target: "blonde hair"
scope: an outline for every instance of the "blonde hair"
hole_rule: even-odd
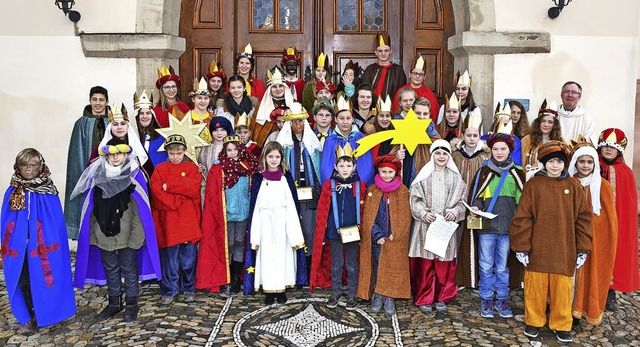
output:
[[[261,171],[267,170],[268,166],[266,162],[266,158],[269,153],[275,150],[280,154],[281,158],[280,163],[278,167],[280,169],[284,172],[289,171],[284,157],[284,152],[283,148],[281,144],[275,141],[271,141],[266,144],[262,151],[258,168]]]
[[[26,165],[30,159],[34,158],[34,157],[38,158],[41,166],[44,162],[44,160],[40,152],[33,148],[26,148],[19,152],[17,156],[16,155],[15,165],[17,166]]]

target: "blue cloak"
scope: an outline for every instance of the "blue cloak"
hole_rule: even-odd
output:
[[[58,323],[74,315],[76,311],[75,299],[71,278],[71,267],[66,228],[61,204],[58,195],[36,193],[26,191],[26,209],[14,211],[10,210],[8,200],[15,187],[9,187],[5,193],[1,216],[2,254],[6,286],[11,307],[16,318],[22,326],[30,321],[31,317],[18,283],[23,267],[23,263],[27,258],[33,306],[37,325],[41,327]]]
[[[77,248],[74,284],[76,288],[83,289],[85,284],[106,285],[106,277],[101,258],[101,251],[96,245],[90,245],[90,219],[94,204],[95,186],[83,195],[83,213]],[[150,209],[147,185],[142,172],[139,170],[135,178],[137,187],[132,196],[136,202],[141,221],[145,234],[145,243],[138,251],[139,280],[145,280],[156,279],[161,280],[161,272],[158,248],[154,223]]]
[[[249,268],[254,269],[255,265],[256,251],[251,249],[250,232],[247,233],[244,270],[244,295],[255,295],[254,282],[255,275],[253,271],[248,271]],[[307,270],[305,249],[298,249],[296,252],[296,261],[297,265],[296,274],[296,286],[299,287],[309,284],[309,279],[307,275]],[[251,222],[260,186],[264,177],[259,172],[253,176],[252,182],[250,206],[250,212],[248,230],[251,230]],[[290,172],[286,171],[284,174],[292,194],[299,215],[299,205],[296,187]]]
[[[320,172],[321,176],[320,178],[322,183],[323,183],[332,176],[336,162],[336,149],[338,145],[343,147],[348,142],[354,151],[358,146],[357,141],[365,136],[362,132],[356,130],[351,132],[347,138],[346,138],[336,131],[327,138],[324,144],[321,159]],[[373,184],[373,182],[375,171],[373,159],[373,155],[371,151],[367,151],[366,153],[355,160],[356,164],[356,170],[361,180],[367,184],[367,186]]]
[[[99,143],[102,137],[95,144],[93,141],[93,135],[99,121],[104,122],[103,133],[108,123],[108,117],[99,118],[92,115],[90,106],[86,106],[82,117],[75,122],[70,141],[68,154],[65,193],[64,217],[67,228],[68,238],[77,239],[79,231],[82,208],[82,199],[79,195],[73,199],[69,198],[88,163],[92,151]]]

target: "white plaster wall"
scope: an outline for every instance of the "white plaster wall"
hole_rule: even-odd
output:
[[[0,153],[0,189],[5,189],[9,182],[15,157],[20,150],[27,147],[33,147],[41,151],[52,172],[52,178],[60,191],[61,200],[64,196],[67,152],[71,133],[74,123],[82,114],[84,106],[88,104],[90,88],[95,85],[101,85],[108,89],[111,102],[124,102],[128,110],[132,110],[132,96],[136,86],[136,68],[134,59],[117,59],[85,58],[81,50],[79,38],[74,36],[0,36],[0,47],[12,47],[12,54],[3,54],[0,59],[0,75],[4,76],[0,87],[0,102],[3,125],[0,129],[3,149]]]
[[[546,97],[548,101],[554,100],[561,105],[560,92],[562,84],[568,80],[578,81],[583,86],[583,94],[580,103],[594,118],[597,132],[609,127],[617,127],[623,130],[631,140],[634,128],[635,98],[638,52],[638,40],[632,37],[576,37],[552,36],[552,50],[550,54],[540,54],[504,55],[496,56],[495,103],[506,98],[519,98],[530,99],[529,121],[533,121],[542,102]],[[627,151],[625,158],[631,162],[632,151]],[[634,148],[631,142],[627,148]]]
[[[2,1],[2,11],[0,11],[0,35],[15,36],[49,36],[74,35],[74,24],[65,17],[62,11],[57,8],[53,0],[24,0],[22,1]],[[106,1],[90,0],[77,1],[73,9],[79,11],[82,17],[77,24],[78,32],[97,33],[122,33],[135,31],[136,12],[137,0],[110,0]]]
[[[496,31],[546,31],[554,35],[567,36],[638,36],[638,18],[640,14],[640,1],[634,0],[573,0],[564,9],[558,18],[552,19],[548,17],[547,12],[549,8],[555,6],[552,0],[494,0],[496,15]]]
[[[617,127],[625,131],[630,141],[627,149],[633,149],[636,79],[640,76],[639,53],[639,27],[640,1],[626,0],[615,2],[600,0],[572,1],[554,21],[547,16],[547,9],[553,5],[553,1],[496,0],[496,25],[498,31],[545,31],[551,34],[551,53],[545,54],[499,55],[495,57],[495,76],[494,104],[506,98],[520,98],[531,99],[529,118],[533,120],[543,99],[554,100],[561,104],[560,90],[563,83],[569,80],[575,80],[583,86],[583,95],[580,103],[595,119],[597,132],[609,127]],[[632,162],[633,150],[626,150],[625,157],[628,162]]]

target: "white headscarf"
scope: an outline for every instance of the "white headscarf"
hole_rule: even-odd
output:
[[[304,127],[303,136],[301,141],[308,152],[311,157],[316,150],[322,151],[322,147],[317,137],[311,128],[307,120],[305,118],[304,123]],[[293,136],[291,128],[291,120],[284,123],[283,127],[278,134],[276,141],[284,147],[289,147],[293,148],[294,144],[292,136]]]
[[[577,160],[582,156],[591,156],[594,162],[594,169],[590,176],[586,177],[585,180],[589,186],[593,211],[593,213],[599,216],[601,208],[600,194],[602,178],[600,174],[600,168],[597,150],[589,146],[584,146],[576,150],[573,155],[568,170],[569,174],[572,176],[578,172],[576,166]],[[585,187],[586,185],[581,178],[581,182]]]
[[[458,169],[453,161],[451,153],[451,147],[448,141],[442,139],[438,139],[432,143],[430,149],[431,157],[428,163],[421,169],[412,182],[411,186],[427,178],[432,174],[435,169],[435,166],[433,152],[439,149],[444,149],[445,153],[449,156],[449,158],[446,164],[446,168],[460,175]]]
[[[271,89],[273,85],[270,85],[265,92],[261,101],[258,107],[256,114],[255,121],[261,125],[264,125],[265,123],[270,121],[270,114],[275,108],[271,94]],[[286,106],[290,106],[294,102],[292,93],[288,85],[284,83],[275,83],[278,84],[283,84],[285,87],[284,97]]]
[[[132,171],[134,171],[137,165],[143,166],[148,159],[148,155],[137,135],[135,130],[133,127],[131,122],[127,122],[128,124],[127,131],[128,145],[133,149],[129,156],[137,158],[137,164],[135,160],[132,160]],[[112,123],[109,123],[106,128],[104,136],[100,143],[98,148],[104,147],[113,137],[111,130],[112,128]]]

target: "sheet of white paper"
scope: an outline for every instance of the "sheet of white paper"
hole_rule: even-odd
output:
[[[470,211],[471,211],[476,215],[487,218],[488,219],[493,219],[498,215],[487,212],[479,211],[472,211],[470,206],[464,201],[462,201],[463,205]]]
[[[443,216],[439,215],[436,215],[436,221],[430,224],[425,238],[424,249],[433,253],[441,257],[444,257],[450,240],[453,234],[458,229],[458,223],[445,220]]]

